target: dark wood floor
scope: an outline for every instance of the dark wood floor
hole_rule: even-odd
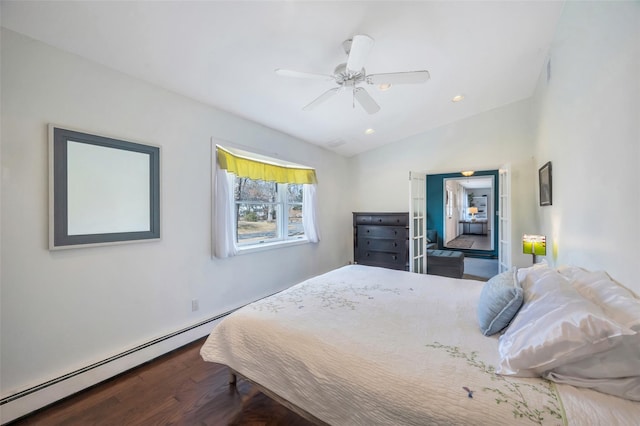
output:
[[[228,385],[229,369],[225,366],[203,361],[198,352],[205,339],[201,339],[186,346],[146,364],[14,422],[11,426],[20,425],[225,425],[243,426],[276,425],[309,426],[309,422],[264,395],[249,383],[240,379],[235,387]]]

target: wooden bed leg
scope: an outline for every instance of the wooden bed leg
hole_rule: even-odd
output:
[[[230,371],[229,380],[228,382],[230,386],[235,386],[237,382],[237,376],[235,372],[234,371]]]

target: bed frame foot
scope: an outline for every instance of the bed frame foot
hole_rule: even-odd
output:
[[[237,383],[237,376],[235,372],[234,371],[230,371],[229,380],[228,382],[230,386],[235,386]]]

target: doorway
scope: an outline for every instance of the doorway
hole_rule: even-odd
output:
[[[463,251],[466,257],[487,258],[497,259],[499,251],[497,219],[498,211],[499,191],[498,170],[477,171],[469,178],[461,176],[460,172],[452,173],[427,175],[427,229],[437,231],[438,236],[437,249]]]
[[[494,211],[493,207],[495,190],[494,185],[494,176],[474,176],[468,177],[443,178],[445,196],[443,202],[444,213],[443,228],[443,248],[448,249],[470,249],[490,252],[494,252],[494,240],[493,235],[496,230],[494,224]]]

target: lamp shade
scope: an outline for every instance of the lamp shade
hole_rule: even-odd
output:
[[[526,254],[539,255],[543,256],[546,255],[546,237],[541,235],[537,235],[525,234],[522,239],[523,245],[523,253]]]
[[[478,212],[478,208],[476,207],[469,207],[468,210],[468,214],[477,214]]]

